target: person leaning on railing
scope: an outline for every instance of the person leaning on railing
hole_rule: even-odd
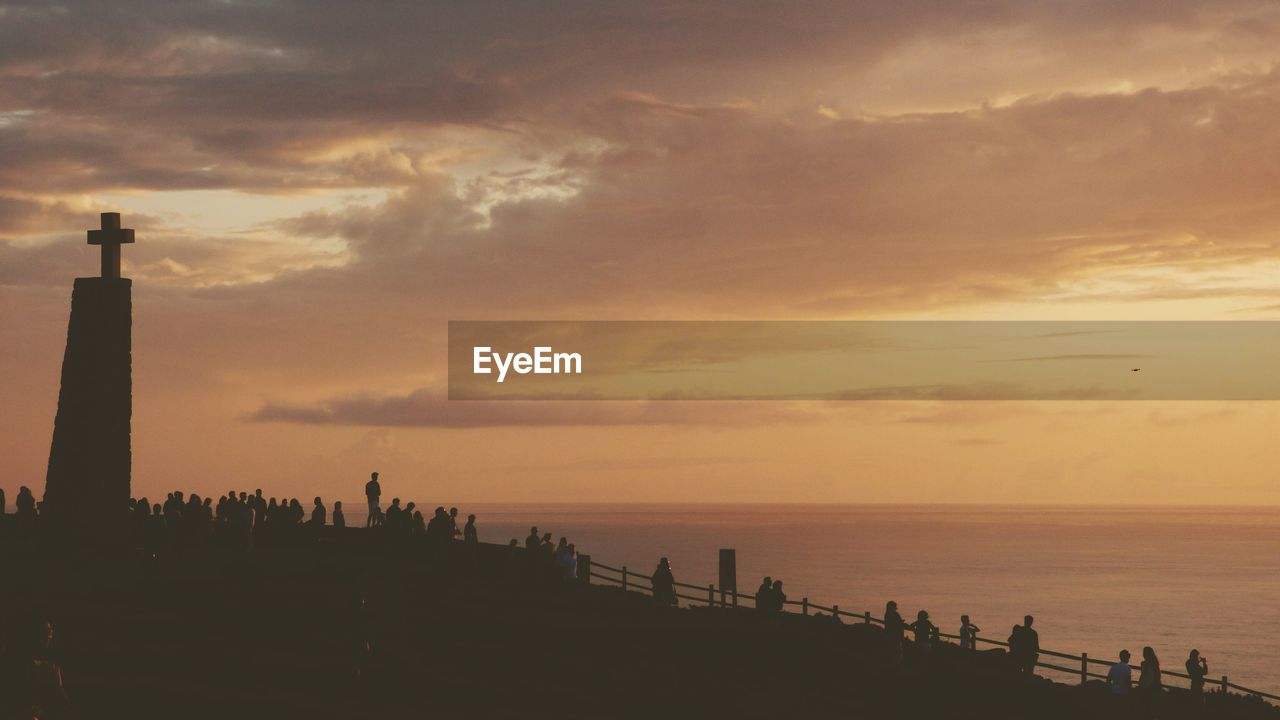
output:
[[[1197,702],[1203,702],[1203,694],[1205,678],[1208,674],[1207,659],[1201,655],[1197,649],[1192,649],[1185,666],[1190,682],[1190,689]]]

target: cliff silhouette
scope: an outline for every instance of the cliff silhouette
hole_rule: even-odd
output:
[[[674,717],[751,718],[1053,718],[1142,717],[1142,707],[1115,699],[1099,681],[1082,687],[1009,673],[1003,651],[971,652],[942,642],[926,660],[908,644],[902,669],[885,665],[883,629],[871,624],[841,624],[829,617],[760,612],[746,608],[689,608],[660,605],[646,593],[561,579],[533,562],[522,547],[452,542],[440,547],[374,530],[324,527],[288,542],[263,542],[251,550],[196,548],[176,553],[137,551],[126,557],[75,557],[48,552],[37,537],[16,537],[10,515],[0,545],[6,580],[0,590],[0,609],[9,628],[17,618],[41,615],[56,627],[50,652],[60,664],[76,717],[188,718],[318,717],[613,718]],[[1280,709],[1254,698],[1210,692],[1200,706],[1184,691],[1169,690],[1161,697],[1158,718],[1276,718]]]

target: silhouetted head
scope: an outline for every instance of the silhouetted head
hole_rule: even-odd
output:
[[[406,506],[406,510],[409,511],[414,511],[414,508],[416,508],[416,504],[413,502],[409,502]],[[420,513],[417,514],[420,515]]]
[[[393,498],[391,505],[393,507],[398,507],[400,502],[400,498]]]
[[[1131,657],[1131,653],[1126,649],[1122,649],[1119,654],[1119,659],[1121,663],[1127,664]]]
[[[337,500],[334,504],[334,509],[337,510],[341,510],[342,506],[342,502]]]
[[[659,562],[659,566],[663,568],[669,568],[669,561],[667,557],[662,557]]]
[[[765,576],[762,581],[762,585],[767,586],[772,586],[772,578],[769,576]]]
[[[371,475],[371,480],[377,481],[379,474],[378,472],[372,472]]]
[[[1194,662],[1198,662],[1199,658],[1199,653],[1198,649],[1191,649],[1189,657],[1190,661]]]
[[[322,497],[316,496],[314,499],[314,505],[319,506],[323,505],[321,498]]]
[[[538,529],[537,526],[532,526],[530,529],[530,535],[534,535],[535,537],[538,533]]]
[[[452,517],[456,517],[458,514],[458,509],[455,507],[451,507],[448,512],[448,514]]]
[[[917,616],[918,620],[927,620],[929,616],[928,612],[924,610],[920,610]]]
[[[888,601],[886,605],[886,612],[891,611],[896,611],[898,606],[895,601]]]
[[[38,657],[48,648],[52,641],[54,633],[52,624],[42,617],[23,619],[10,637],[11,645],[6,649],[28,657]]]
[[[473,514],[469,514],[467,519],[469,524],[470,523],[474,523],[477,517]]]
[[[543,534],[542,538],[543,542],[550,543],[552,540],[552,533],[548,532]]]
[[[970,623],[970,617],[967,615],[962,615],[961,618],[962,624],[966,625]]]
[[[774,590],[781,590],[784,583],[780,580],[775,580],[772,586]]]
[[[438,516],[443,516],[447,514],[442,506],[436,506],[438,507],[434,510],[434,514]]]
[[[240,502],[246,502],[247,500],[247,493],[244,492],[240,492],[239,497]]]
[[[1028,628],[1032,626],[1034,620],[1033,616],[1028,614],[1024,618],[1024,625]]]
[[[1142,652],[1144,661],[1156,662],[1156,654],[1151,646],[1145,646]]]
[[[423,519],[423,514],[419,511],[414,511],[413,514],[414,519],[419,521]],[[410,503],[410,506],[412,506],[412,503]]]
[[[509,543],[509,547],[518,547],[518,540],[514,538],[512,539],[511,539]]]
[[[260,488],[255,490],[255,497],[260,498],[262,497],[263,493],[262,488],[261,490]]]

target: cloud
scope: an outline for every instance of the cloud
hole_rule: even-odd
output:
[[[1041,356],[1033,356],[998,360],[993,362],[1045,362],[1068,361],[1115,360],[1122,359],[1141,359],[1153,357],[1152,355],[1142,354],[1121,354],[1095,353],[1093,354],[1065,354]],[[1066,332],[1055,336],[1067,335]]]
[[[319,425],[461,428],[525,427],[582,427],[692,425],[724,427],[751,426],[770,423],[813,421],[823,416],[823,410],[801,403],[706,401],[685,403],[658,401],[449,401],[437,390],[423,389],[401,396],[356,395],[332,399],[309,405],[267,403],[243,419],[252,422],[274,422]]]

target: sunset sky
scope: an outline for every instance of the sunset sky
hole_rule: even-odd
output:
[[[1280,403],[976,402],[450,404],[444,397],[447,320],[775,319],[1280,320],[1280,5],[1268,2],[960,2],[956,0],[810,3],[598,2],[583,3],[393,2],[0,2],[0,488],[43,490],[73,278],[97,274],[97,250],[84,242],[100,211],[119,211],[139,240],[124,249],[124,274],[134,279],[134,495],[263,488],[267,494],[357,499],[370,470],[380,470],[386,493],[430,504],[474,501],[714,501],[1280,504]]]

